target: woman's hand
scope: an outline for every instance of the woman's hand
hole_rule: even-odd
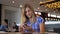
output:
[[[34,31],[31,26],[23,25],[22,24],[19,28],[20,33],[21,32],[24,32],[26,30],[30,30],[28,31],[34,32]]]
[[[20,26],[19,28],[19,32],[24,32],[24,30],[25,30],[23,26]]]
[[[31,30],[32,28],[33,27],[29,26],[24,25],[23,27],[27,30]]]
[[[34,31],[31,26],[23,25],[23,26],[25,30],[30,30],[28,31],[34,32]]]

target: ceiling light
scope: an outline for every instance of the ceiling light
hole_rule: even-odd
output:
[[[51,17],[56,17],[56,15],[51,15]]]
[[[15,3],[13,0],[12,3]]]
[[[37,12],[34,13],[37,14]]]
[[[40,11],[38,14],[41,15]]]
[[[22,7],[22,5],[19,6]]]
[[[50,13],[48,13],[48,17],[50,17]]]
[[[40,2],[40,4],[42,3],[44,2]]]
[[[60,16],[57,16],[57,18],[60,18]]]

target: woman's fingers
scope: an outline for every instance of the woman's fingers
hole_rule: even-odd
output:
[[[26,30],[30,30],[31,32],[32,28],[31,26],[21,25],[19,28],[20,33],[21,32]]]
[[[23,29],[20,25],[19,30],[20,31],[24,30]]]
[[[22,26],[19,27],[19,32],[22,32],[26,29]]]

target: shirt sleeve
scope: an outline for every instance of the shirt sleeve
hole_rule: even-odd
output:
[[[42,17],[38,17],[38,24],[40,24],[44,22],[44,19]]]

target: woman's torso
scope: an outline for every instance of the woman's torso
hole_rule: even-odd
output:
[[[41,17],[36,17],[36,19],[35,23],[31,23],[28,19],[27,24],[27,25],[32,27],[33,30],[37,32],[40,32],[40,28],[39,25],[43,22],[43,18]]]

